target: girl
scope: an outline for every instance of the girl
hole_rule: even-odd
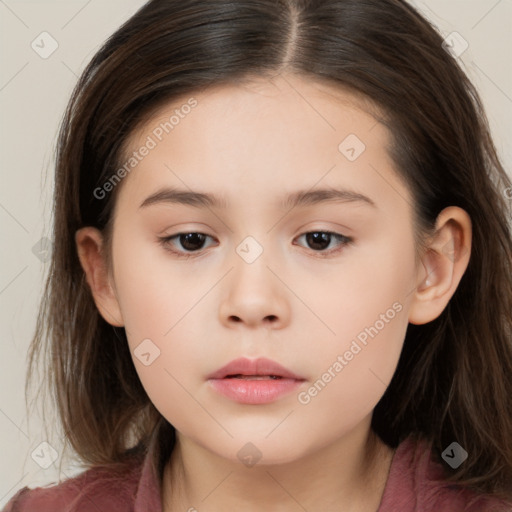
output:
[[[67,440],[88,468],[54,487],[19,490],[5,511],[350,511],[512,511],[512,238],[508,222],[512,185],[497,157],[478,95],[433,27],[403,0],[211,0],[151,0],[102,46],[78,82],[62,125],[57,153],[53,261],[31,354],[31,365],[43,354]]]

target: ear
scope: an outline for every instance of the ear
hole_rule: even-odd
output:
[[[122,319],[121,311],[115,291],[114,285],[108,270],[108,266],[103,253],[103,235],[97,228],[91,227],[86,227],[78,230],[75,234],[75,240],[78,254],[81,265],[86,275],[86,279],[91,291],[96,305],[100,313],[105,320],[113,326],[121,327],[125,324]]]
[[[466,211],[458,207],[447,207],[437,217],[434,235],[430,238],[427,249],[421,259],[421,264],[419,268],[419,284],[415,290],[409,311],[409,322],[418,325],[427,323],[437,318],[442,312],[455,292],[470,260],[472,231],[470,218]]]

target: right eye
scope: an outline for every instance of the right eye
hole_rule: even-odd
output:
[[[194,257],[194,252],[200,251],[203,247],[204,242],[206,238],[213,238],[203,233],[195,232],[184,232],[164,237],[158,237],[161,244],[165,249],[179,257],[187,258]],[[185,252],[175,249],[176,245],[172,242],[176,240],[183,248]],[[191,251],[188,254],[186,251]]]

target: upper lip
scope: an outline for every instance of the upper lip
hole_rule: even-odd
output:
[[[275,361],[265,358],[252,359],[244,358],[237,358],[222,367],[208,376],[208,379],[221,379],[231,375],[243,375],[252,376],[256,375],[263,376],[276,376],[298,380],[305,380],[305,379],[295,374]]]

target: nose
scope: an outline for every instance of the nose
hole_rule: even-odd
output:
[[[235,266],[226,278],[219,310],[220,321],[224,325],[231,328],[236,327],[241,328],[245,326],[252,329],[260,327],[279,329],[285,327],[290,321],[290,306],[287,294],[288,290],[276,271],[268,266],[266,259],[262,254],[255,262],[248,263],[241,259],[235,262]]]

